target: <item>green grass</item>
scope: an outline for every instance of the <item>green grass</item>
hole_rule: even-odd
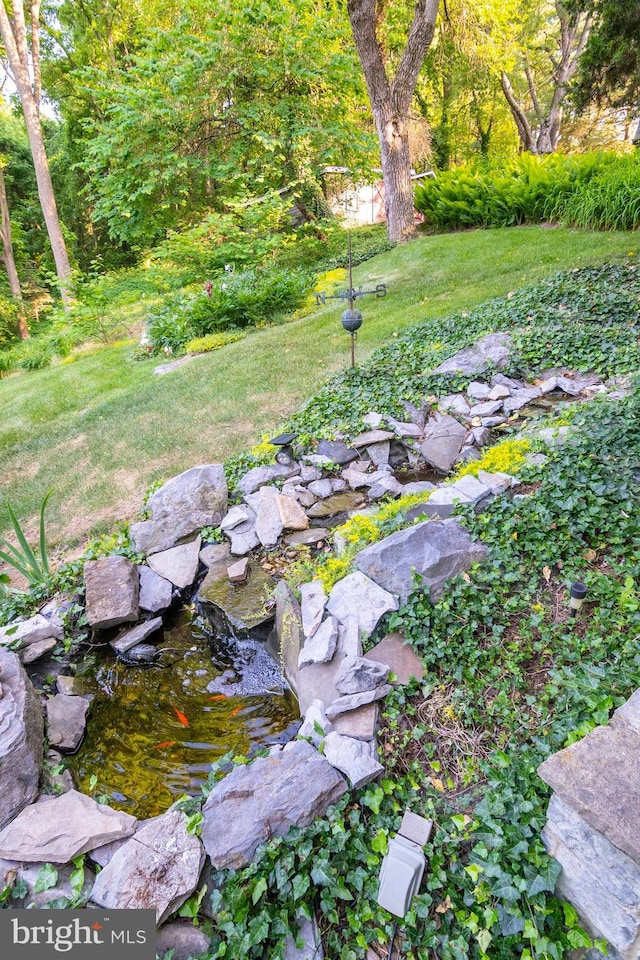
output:
[[[32,536],[37,530],[37,511],[47,489],[54,488],[48,511],[51,539],[65,549],[136,514],[149,485],[198,463],[220,461],[255,444],[263,433],[270,434],[317,389],[330,374],[349,364],[349,340],[339,321],[344,304],[323,307],[301,320],[256,331],[243,340],[193,360],[166,376],[152,375],[157,361],[133,362],[130,347],[107,348],[75,362],[0,380],[0,500],[9,500]],[[599,233],[530,227],[426,237],[370,260],[354,271],[355,285],[388,282],[387,299],[366,298],[359,303],[365,318],[356,346],[360,359],[412,323],[466,309],[562,269],[614,260],[620,262],[639,249],[635,233]],[[9,531],[9,515],[0,513],[0,533]]]

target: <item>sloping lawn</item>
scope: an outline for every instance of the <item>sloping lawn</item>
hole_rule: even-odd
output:
[[[48,512],[52,540],[65,549],[136,514],[149,485],[198,463],[220,461],[255,444],[264,432],[270,435],[333,372],[349,364],[349,339],[339,323],[344,303],[321,308],[301,320],[259,330],[221,350],[198,357],[166,376],[152,375],[158,361],[134,362],[130,347],[109,348],[70,363],[0,381],[0,500],[9,499],[29,530],[34,531],[38,507],[47,490],[54,489]],[[354,271],[355,286],[387,282],[390,294],[384,299],[367,298],[359,302],[365,318],[356,347],[360,359],[412,323],[465,309],[560,270],[612,260],[626,260],[638,251],[637,235],[626,233],[599,233],[530,227],[426,237],[373,259]],[[0,513],[0,531],[8,529],[8,517]]]

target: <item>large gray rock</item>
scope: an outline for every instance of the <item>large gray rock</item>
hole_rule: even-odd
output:
[[[166,924],[158,931],[156,939],[156,956],[162,960],[168,952],[172,951],[170,960],[189,960],[203,956],[208,955],[211,939],[202,929],[185,920],[177,920]]]
[[[199,565],[199,556],[201,545],[201,537],[199,536],[190,543],[183,544],[155,554],[147,558],[147,562],[153,571],[180,589],[184,589],[192,585],[196,578]]]
[[[17,650],[45,640],[53,639],[60,640],[64,635],[64,630],[60,624],[47,618],[40,614],[36,615],[25,621],[15,621],[7,626],[0,628],[0,645],[11,645],[13,649]]]
[[[136,818],[99,803],[74,789],[58,797],[41,797],[38,802],[27,807],[0,832],[0,856],[8,859],[31,862],[69,863],[73,858],[103,844],[131,835],[135,830]]]
[[[373,690],[385,683],[390,669],[384,664],[375,661],[369,658],[348,656],[341,661],[335,681],[336,688],[340,693],[345,695],[362,693]]]
[[[401,634],[397,633],[389,633],[364,656],[386,665],[395,677],[394,683],[401,684],[407,684],[414,677],[422,681],[424,670],[422,663],[410,645]]]
[[[274,632],[269,639],[269,646],[276,660],[281,664],[285,678],[296,695],[298,694],[298,660],[304,641],[301,610],[295,594],[283,578],[278,583],[274,592],[274,598],[276,603]]]
[[[161,617],[157,617],[150,620],[146,621],[127,631],[111,642],[112,649],[118,654],[125,654],[137,645],[142,643],[151,636],[163,628],[163,622]]]
[[[636,960],[640,953],[640,870],[637,863],[623,853],[598,831],[594,829],[569,805],[556,795],[550,800],[547,823],[541,835],[548,853],[560,863],[562,871],[556,886],[556,896],[573,904],[580,915],[583,924],[593,936],[606,939],[625,960]]]
[[[20,662],[18,655],[8,650],[0,649],[0,829],[8,823],[37,796],[43,760],[44,725],[42,708],[38,697]]]
[[[398,532],[385,539],[366,548],[357,555],[356,562],[359,570],[386,590],[399,596],[404,603],[413,589],[414,572],[422,578],[422,589],[428,590],[431,601],[441,595],[445,582],[486,557],[486,548],[480,543],[474,542],[457,520],[427,521]]]
[[[85,735],[87,715],[91,704],[85,697],[57,694],[46,702],[46,707],[48,740],[51,746],[65,753],[74,753],[79,747]]]
[[[393,688],[389,685],[384,685],[378,687],[371,691],[367,691],[360,693],[341,696],[326,708],[326,714],[332,720],[340,715],[357,709],[365,705],[376,701],[382,699],[390,693]]]
[[[312,637],[307,637],[299,656],[299,667],[303,667],[308,664],[329,662],[333,658],[338,640],[339,621],[330,615],[320,625]]]
[[[375,757],[375,748],[372,743],[347,737],[333,731],[325,737],[324,748],[324,755],[329,762],[347,776],[353,787],[357,789],[380,776],[384,772],[384,768]]]
[[[237,523],[226,531],[231,541],[231,553],[235,556],[244,556],[260,545],[260,541],[256,528],[256,514],[254,510],[243,503],[242,508],[245,513],[247,518]]]
[[[358,452],[354,449],[349,447],[343,441],[335,440],[331,441],[327,440],[321,440],[318,444],[317,449],[317,453],[322,456],[326,457],[332,462],[342,466],[347,464],[358,458]]]
[[[640,734],[628,720],[636,714],[633,703],[622,712],[618,711],[608,725],[598,727],[581,740],[548,758],[539,768],[540,777],[592,827],[597,830],[635,862],[640,865]]]
[[[154,909],[158,925],[179,908],[196,889],[205,859],[204,850],[198,837],[188,833],[184,814],[176,810],[170,810],[165,814],[155,818],[142,828],[115,854],[99,875],[91,893],[91,901],[108,909]]]
[[[256,532],[260,542],[264,546],[275,546],[283,531],[284,525],[278,504],[278,500],[280,496],[274,488],[264,485],[252,498],[252,505],[256,511]]]
[[[505,366],[509,358],[511,350],[511,337],[505,333],[493,333],[483,337],[474,345],[463,349],[434,369],[432,373],[459,373],[470,376],[476,376],[484,372],[490,366],[501,368]]]
[[[288,934],[285,943],[284,960],[324,960],[324,953],[317,924],[315,918],[311,921],[304,917],[298,921],[298,927],[295,934]]]
[[[147,555],[167,550],[197,533],[205,526],[217,527],[227,511],[227,486],[223,466],[219,464],[195,466],[167,482],[149,498],[147,506],[151,514],[151,519],[131,525],[131,536],[138,551]]]
[[[298,738],[309,740],[314,746],[318,747],[325,736],[332,728],[332,722],[327,718],[324,706],[321,700],[317,699],[310,704],[305,713],[304,719],[297,734]]]
[[[362,572],[356,572],[344,578],[334,585],[327,604],[327,610],[342,623],[352,620],[356,621],[361,634],[371,634],[384,613],[398,609],[397,599]]]
[[[55,637],[50,638],[38,641],[20,649],[18,653],[23,664],[28,664],[34,662],[54,650],[58,642]]]
[[[521,409],[533,401],[541,396],[541,389],[537,387],[523,388],[516,391],[508,398],[504,402],[503,407],[504,413],[511,413]]]
[[[251,862],[258,847],[273,836],[284,836],[292,826],[308,826],[316,817],[323,816],[329,806],[339,800],[347,790],[345,781],[333,768],[330,763],[305,741],[298,740],[281,747],[273,747],[266,758],[260,758],[248,765],[238,766],[214,788],[203,808],[202,840],[214,866],[218,869],[240,869]]]
[[[279,479],[286,479],[294,476],[299,473],[299,468],[295,463],[288,466],[277,464],[267,466],[255,467],[248,471],[237,483],[237,489],[245,496],[249,495],[257,491],[260,487],[270,484]]]
[[[171,605],[173,589],[172,584],[147,566],[137,566],[140,580],[139,601],[140,609],[152,613],[162,612]]]
[[[449,473],[461,451],[467,434],[467,429],[454,418],[448,415],[439,413],[426,425],[424,433],[425,438],[421,446],[421,453],[427,463],[443,474]]]
[[[106,556],[93,561],[87,561],[84,566],[84,575],[86,590],[86,613],[88,624],[96,629],[106,629],[127,622],[135,622],[139,615],[139,578],[137,568],[126,558],[119,556]]]
[[[10,901],[12,909],[46,909],[52,902],[62,899],[72,902],[79,896],[71,884],[71,876],[75,868],[72,864],[60,865],[56,868],[57,877],[54,885],[42,891],[38,882],[41,865],[33,863],[21,863],[10,860],[0,860],[0,890],[19,885],[27,888],[23,897],[16,897],[15,892]],[[88,898],[95,878],[92,869],[85,864],[83,885],[79,893],[81,899]]]
[[[338,667],[338,656],[336,655],[329,663],[310,664],[299,672],[296,678],[298,701],[301,715],[305,715],[311,703],[317,700],[321,701],[325,709],[334,702],[339,695],[334,682]]]
[[[320,625],[323,616],[327,601],[326,593],[322,581],[316,580],[300,585],[302,623],[305,637],[312,637]]]

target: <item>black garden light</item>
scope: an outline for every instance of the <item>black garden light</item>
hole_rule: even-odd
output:
[[[386,297],[387,288],[385,283],[377,284],[374,290],[362,290],[362,288],[354,289],[352,275],[352,260],[351,235],[348,234],[348,257],[349,289],[335,295],[329,295],[315,291],[316,303],[323,306],[329,299],[349,300],[349,306],[341,316],[342,327],[351,335],[351,369],[355,368],[355,340],[363,319],[361,312],[354,308],[354,301],[358,298],[372,293],[378,298]]]
[[[583,582],[577,581],[571,585],[570,592],[570,607],[573,617],[576,617],[578,612],[581,608],[588,591],[587,587]]]

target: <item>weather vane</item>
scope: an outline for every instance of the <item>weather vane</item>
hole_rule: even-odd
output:
[[[384,298],[387,293],[387,287],[385,283],[380,283],[372,290],[363,290],[361,286],[357,290],[353,288],[352,267],[352,259],[351,236],[349,232],[348,237],[348,260],[349,290],[331,295],[315,291],[315,296],[317,305],[324,305],[327,300],[349,300],[349,308],[344,311],[341,320],[343,327],[351,335],[351,367],[355,369],[355,342],[357,331],[362,324],[362,315],[354,306],[354,302],[357,298],[368,295],[374,295],[378,298]]]

